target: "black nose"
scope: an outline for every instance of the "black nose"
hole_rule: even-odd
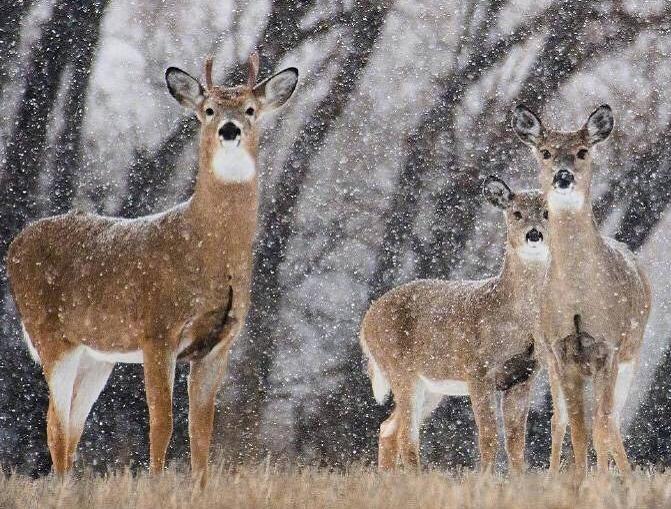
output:
[[[555,173],[553,180],[553,185],[562,189],[568,188],[574,181],[574,176],[569,170],[563,169]]]
[[[218,132],[219,134],[224,140],[229,141],[234,140],[241,135],[241,130],[232,122],[227,122],[221,126]]]
[[[543,236],[541,232],[534,228],[527,232],[526,236],[526,240],[529,242],[537,242],[542,240]]]

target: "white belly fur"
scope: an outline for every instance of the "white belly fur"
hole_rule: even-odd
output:
[[[420,378],[424,383],[427,389],[431,392],[445,395],[456,396],[465,396],[469,395],[468,386],[467,382],[456,380],[432,380],[420,374]]]
[[[124,363],[143,364],[143,354],[142,350],[126,352],[104,351],[96,350],[87,346],[83,346],[85,353],[96,360],[112,363]],[[31,356],[36,363],[41,363],[39,355],[33,344],[29,335],[23,323],[21,325],[25,342]],[[189,344],[180,344],[179,352],[180,351]]]
[[[88,347],[84,347],[87,354],[97,360],[112,363],[126,363],[143,364],[143,354],[142,350],[139,350],[128,352],[100,351]]]

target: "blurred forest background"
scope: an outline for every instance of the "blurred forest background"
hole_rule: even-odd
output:
[[[245,77],[243,63],[254,48],[261,52],[261,77],[290,64],[302,70],[295,96],[281,112],[266,121],[261,151],[262,197],[253,282],[253,305],[244,335],[235,344],[228,377],[220,394],[214,441],[220,454],[236,463],[272,457],[299,463],[339,467],[376,460],[378,427],[392,406],[376,406],[363,368],[358,342],[358,323],[371,300],[398,283],[418,277],[471,278],[495,275],[502,260],[503,218],[480,198],[479,178],[498,173],[517,187],[536,187],[536,163],[509,128],[511,106],[522,100],[556,128],[577,129],[598,104],[611,103],[617,119],[614,134],[595,154],[596,215],[604,230],[639,253],[654,283],[654,305],[638,379],[626,412],[626,446],[636,464],[671,465],[671,316],[670,222],[671,174],[671,2],[660,0],[191,0],[1,0],[0,15],[0,258],[15,234],[30,220],[74,208],[131,217],[163,210],[190,195],[196,163],[197,123],[166,92],[163,69],[174,64],[200,77],[207,52],[215,54],[215,81],[233,85]],[[47,387],[22,342],[2,268],[2,340],[0,344],[0,464],[35,476],[50,470],[45,434]],[[148,453],[146,407],[141,366],[119,365],[89,418],[79,458],[98,469],[146,465]],[[447,398],[423,430],[423,459],[439,467],[473,466],[476,456],[474,422],[467,398]],[[530,418],[528,460],[534,467],[548,464],[550,406],[545,382],[539,381]],[[177,370],[175,428],[169,455],[183,460],[188,456],[185,368]]]

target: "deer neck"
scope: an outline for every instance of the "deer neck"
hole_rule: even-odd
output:
[[[199,158],[199,168],[194,193],[189,204],[189,218],[190,226],[206,252],[212,252],[215,257],[230,263],[237,263],[236,257],[246,260],[251,256],[251,249],[257,221],[258,199],[258,178],[256,172],[256,150],[251,151],[250,156],[254,165],[252,177],[241,181],[227,181],[220,178],[214,168],[216,152],[201,143]],[[226,165],[226,159],[217,161],[219,173],[222,164]],[[235,160],[230,164],[237,164]]]
[[[502,302],[509,302],[520,312],[535,314],[538,307],[539,298],[547,268],[547,263],[542,261],[533,261],[523,260],[513,247],[507,243],[502,268],[497,280],[497,289],[500,293]]]
[[[591,273],[603,245],[603,241],[593,217],[591,199],[587,196],[581,210],[564,210],[550,211],[549,228],[550,237],[549,243],[551,258],[551,275],[566,281],[591,279]]]

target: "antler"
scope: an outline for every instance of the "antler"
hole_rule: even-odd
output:
[[[210,91],[213,87],[212,71],[213,63],[213,57],[211,54],[206,57],[205,64],[205,75],[206,89]]]
[[[248,78],[247,85],[252,89],[256,84],[258,74],[260,65],[259,53],[255,51],[250,54],[248,61],[249,68],[248,69]]]

